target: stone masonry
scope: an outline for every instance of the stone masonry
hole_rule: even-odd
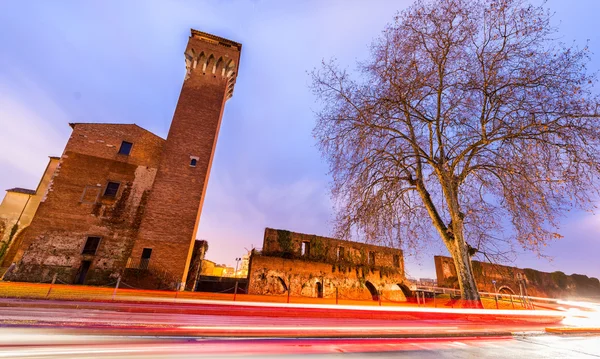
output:
[[[478,288],[482,292],[494,292],[494,285],[491,281],[496,281],[496,290],[502,293],[519,295],[521,291],[518,280],[519,276],[525,279],[527,295],[542,297],[562,298],[585,297],[600,297],[600,281],[596,278],[590,278],[584,275],[576,274],[568,275],[559,271],[549,273],[527,268],[525,269],[476,261],[472,261],[473,269]],[[441,256],[434,256],[438,286],[458,288],[456,270],[452,258]]]
[[[249,270],[249,294],[270,295],[287,295],[311,297],[336,298],[336,292],[340,299],[369,300],[377,300],[381,294],[383,300],[404,301],[410,293],[404,274],[403,252],[397,249],[306,234],[266,228],[262,251],[253,253],[250,259]]]

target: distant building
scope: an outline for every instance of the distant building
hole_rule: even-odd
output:
[[[56,274],[61,282],[81,284],[104,285],[114,282],[118,276],[123,276],[138,287],[180,289],[186,287],[195,240],[224,106],[232,94],[237,75],[242,44],[192,29],[185,52],[186,73],[180,95],[166,140],[134,124],[71,123],[72,133],[60,158],[51,160],[51,164],[57,168],[53,173],[46,173],[42,182],[50,188],[42,198],[32,192],[10,191],[6,207],[10,207],[3,221],[2,238],[3,243],[15,222],[15,214],[27,197],[33,195],[31,209],[26,209],[20,223],[32,222],[10,248],[17,266],[3,279],[14,281],[40,282],[49,280]]]

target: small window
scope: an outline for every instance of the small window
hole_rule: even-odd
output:
[[[123,141],[122,142],[122,143],[118,153],[124,155],[129,155],[131,151],[132,147],[133,144],[131,142]]]
[[[190,167],[196,167],[198,159],[200,158],[195,156],[190,156]]]
[[[393,257],[393,261],[394,267],[399,268],[400,266],[400,256],[398,255],[394,255]]]
[[[120,186],[120,183],[116,182],[108,182],[105,190],[104,195],[106,197],[116,197],[117,194]]]
[[[86,241],[85,245],[83,249],[82,254],[93,255],[95,255],[99,244],[100,242],[100,237],[88,237]]]
[[[310,242],[306,241],[303,241],[302,244],[301,251],[301,255],[304,256],[309,256],[310,254]]]
[[[337,255],[337,260],[344,260],[344,247],[340,246],[339,248],[338,246]]]
[[[374,266],[375,264],[375,252],[369,252],[368,263],[369,265]]]

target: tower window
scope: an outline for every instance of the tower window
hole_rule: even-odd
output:
[[[394,267],[399,268],[400,266],[400,256],[398,255],[394,255],[393,257],[393,261]]]
[[[129,155],[131,151],[132,147],[133,144],[131,142],[123,141],[122,140],[121,146],[118,153],[124,155]]]
[[[107,197],[116,197],[119,187],[120,187],[120,183],[116,182],[108,182],[106,188],[104,192],[104,196]]]
[[[100,242],[100,237],[87,237],[87,239],[85,245],[83,249],[82,254],[95,255],[97,249]]]
[[[199,158],[194,156],[190,156],[190,167],[196,167],[197,163],[197,162]]]

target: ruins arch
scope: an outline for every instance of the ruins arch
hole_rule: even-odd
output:
[[[373,284],[369,281],[366,281],[365,284],[366,287],[369,291],[371,295],[373,300],[378,301],[379,299],[379,294],[377,290]]]

